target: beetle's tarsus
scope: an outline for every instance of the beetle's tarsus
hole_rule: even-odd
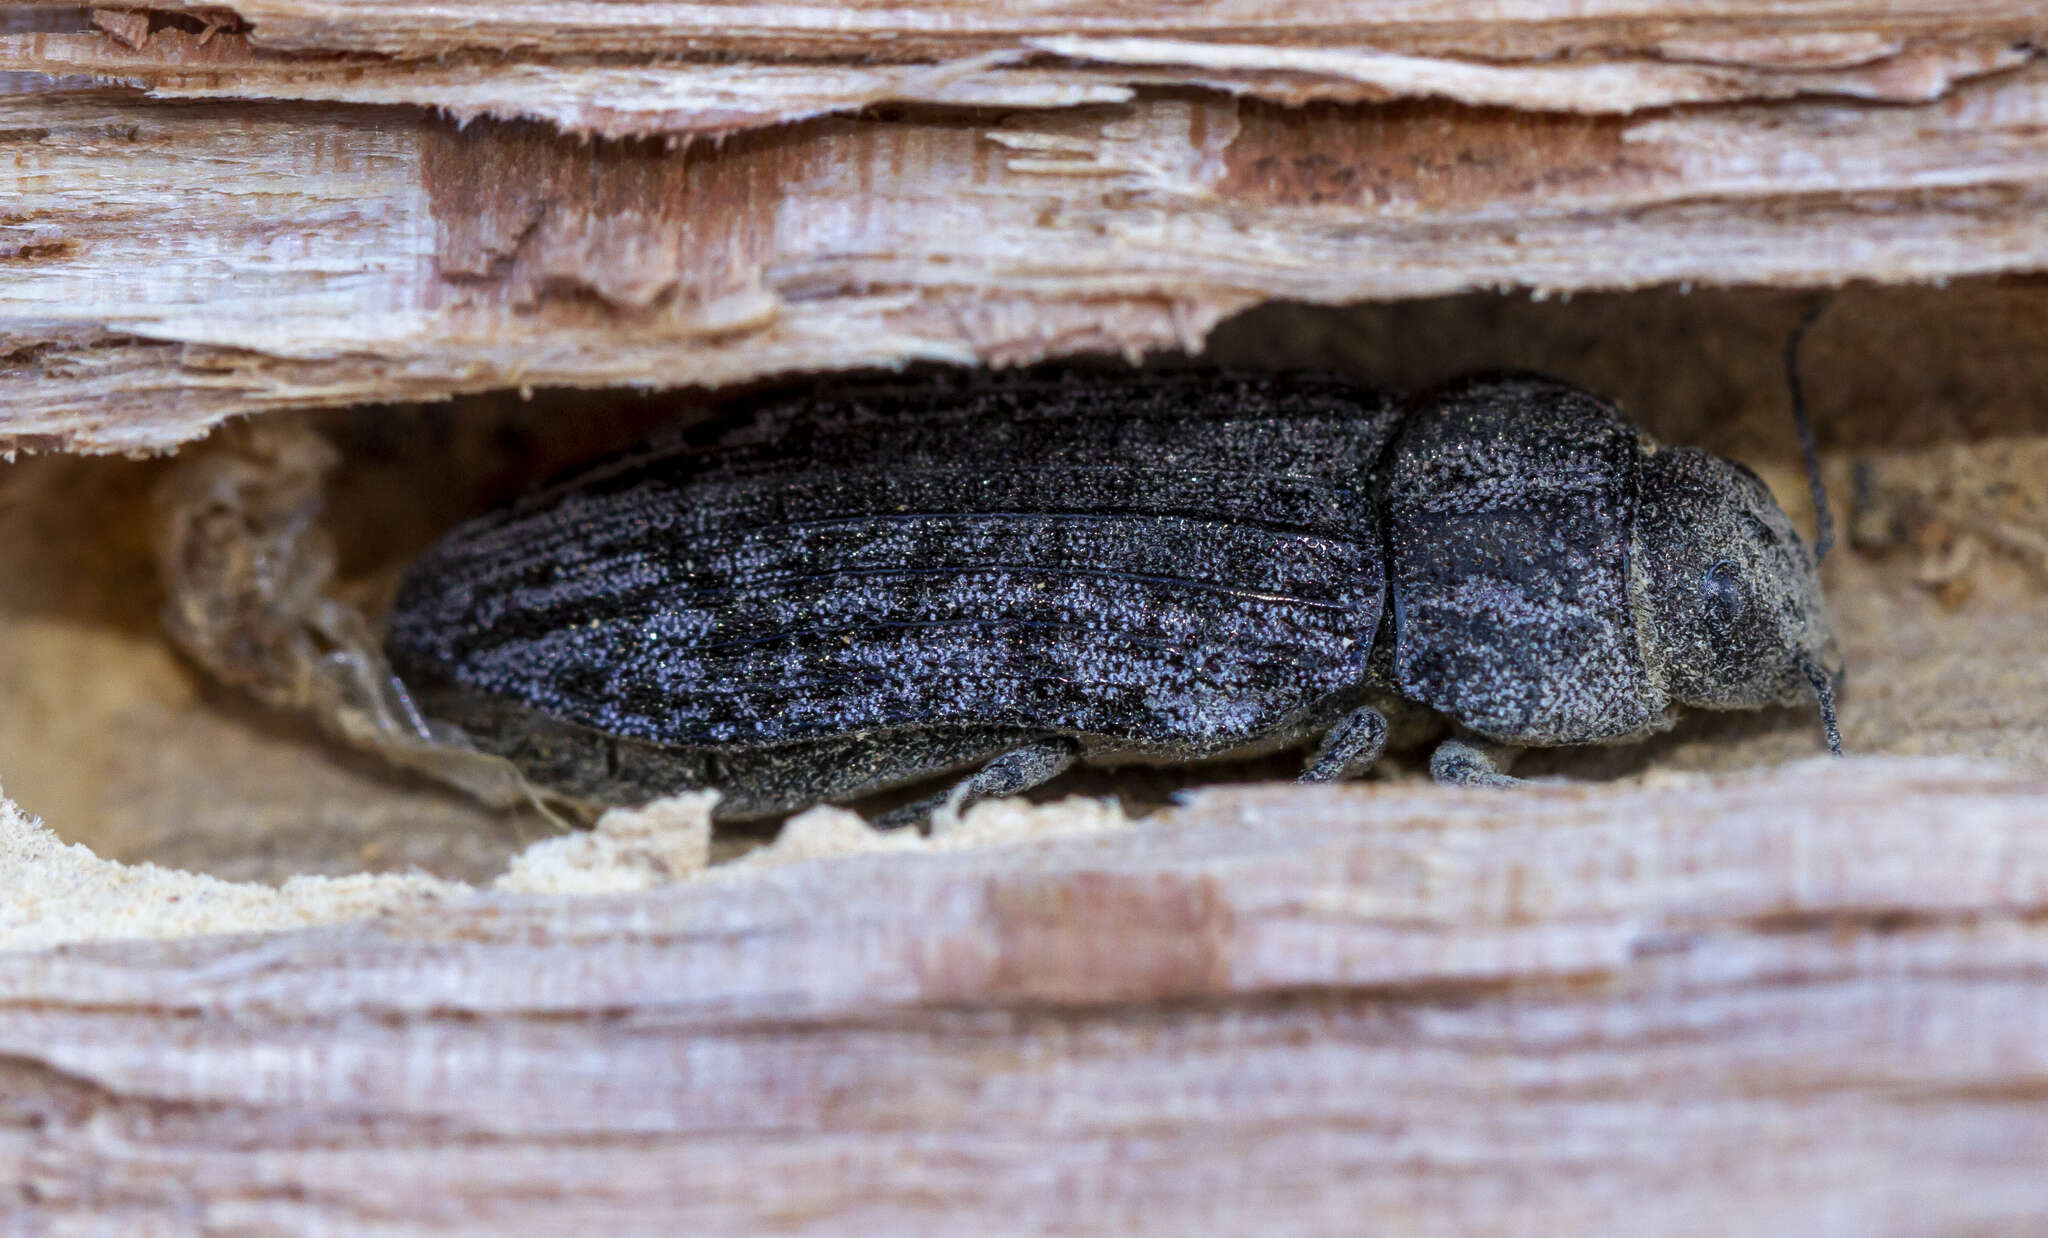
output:
[[[1469,787],[1474,786],[1503,787],[1525,785],[1527,780],[1511,776],[1503,771],[1518,753],[1518,749],[1454,738],[1443,741],[1433,752],[1430,762],[1431,777],[1440,785]]]
[[[1388,724],[1383,714],[1371,707],[1361,707],[1348,715],[1329,731],[1299,779],[1303,783],[1328,782],[1356,777],[1368,772],[1380,757],[1388,738]]]

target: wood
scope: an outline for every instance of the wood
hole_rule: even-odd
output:
[[[1967,39],[1886,40],[1869,31],[1820,36],[1804,57],[1786,64],[1766,57],[1783,51],[1775,42],[1608,57],[1494,62],[1345,45],[1215,42],[1160,37],[1045,35],[1008,40],[1006,47],[940,60],[675,58],[613,51],[601,61],[444,51],[425,61],[356,52],[314,55],[267,50],[253,34],[172,28],[151,32],[146,14],[96,9],[97,32],[0,35],[0,70],[84,76],[143,87],[154,97],[408,104],[433,107],[458,118],[541,119],[566,132],[604,136],[713,136],[893,103],[955,108],[1032,109],[1127,103],[1143,88],[1193,86],[1290,104],[1433,97],[1472,105],[1597,114],[1694,104],[1828,96],[1898,103],[1930,103],[1964,80],[2020,67],[2038,55],[2029,45],[1972,26]]]
[[[890,7],[560,3],[279,0],[74,8],[0,0],[0,80],[27,94],[0,95],[0,264],[0,447],[158,450],[241,411],[549,385],[722,385],[784,372],[934,360],[1007,363],[1067,352],[1194,348],[1220,319],[1265,298],[1337,303],[1509,286],[1556,292],[1682,282],[1803,284],[1934,279],[2041,268],[2045,21],[2035,5],[1731,0],[1663,15],[1636,5],[1430,3],[1053,6],[1022,13],[981,0],[927,0]],[[87,77],[219,107],[170,106],[75,89]],[[662,141],[584,142],[562,133]]]
[[[519,851],[518,826],[346,757],[197,681],[163,646],[146,580],[150,463],[44,458],[0,475],[0,776],[65,832],[265,884],[99,859],[0,805],[0,1190],[11,1229],[145,1232],[1297,1233],[2024,1234],[2048,1224],[2048,845],[2038,406],[2048,231],[2048,18],[2022,0],[1593,0],[1052,4],[266,0],[74,8],[0,0],[0,450],[160,451],[239,413],[542,387],[726,385],[799,370],[1201,347],[1220,320],[1266,300],[1392,302],[1462,293],[1966,280],[1960,289],[1848,292],[1812,373],[1839,495],[1854,456],[1869,465],[1854,542],[1828,569],[1855,668],[1844,718],[1857,760],[1728,773],[1815,750],[1811,718],[1707,718],[1638,749],[1542,755],[1531,772],[1620,779],[1505,795],[1445,793],[1400,776],[1350,787],[1229,786],[1135,824],[1092,801],[988,806],[946,839],[876,838],[844,813],[812,813],[754,852],[677,803]],[[1409,383],[1477,362],[1540,364],[1624,398],[1669,439],[1732,449],[1783,443],[1775,348],[1799,306],[1787,295],[1670,292],[1557,306],[1475,296],[1330,314],[1275,308],[1218,345],[1226,359],[1331,363]],[[537,466],[649,407],[546,397],[517,413],[330,423],[355,456],[333,505],[382,567],[463,508],[507,460]],[[1929,750],[2000,756],[2008,765],[1907,760]]]
[[[574,898],[480,894],[395,908],[380,918],[277,935],[96,943],[0,953],[0,1180],[18,1184],[14,1216],[24,1225],[560,1233],[566,1228],[913,1233],[1356,1231],[1360,1217],[1412,1232],[1542,1233],[1747,1234],[2023,1233],[2048,1223],[2038,1150],[2048,1144],[2048,837],[2039,828],[2048,785],[1974,765],[1861,760],[1753,776],[1499,795],[1410,787],[1227,790],[1137,827],[1083,817],[1075,835],[749,865],[638,893]],[[813,844],[845,832],[829,817],[809,824]]]
[[[1234,0],[1191,7],[1152,0],[1116,4],[1078,0],[1024,6],[980,0],[903,0],[890,4],[691,2],[684,0],[579,0],[162,0],[158,3],[108,5],[94,12],[140,11],[185,19],[193,29],[245,29],[267,49],[308,53],[363,52],[410,59],[481,47],[560,55],[612,52],[735,53],[765,59],[836,56],[884,60],[943,59],[1054,37],[1167,37],[1227,46],[1369,46],[1399,52],[1500,60],[1536,60],[1565,55],[1785,66],[1838,65],[1874,61],[1908,44],[2025,39],[2044,30],[2043,14],[2025,0],[1983,0],[1962,7],[1951,0],[1724,0],[1680,5],[1624,0],[1391,0],[1366,6],[1335,0]],[[0,10],[62,12],[47,0],[0,0]]]
[[[50,94],[0,101],[7,279],[0,283],[0,441],[18,447],[137,451],[170,446],[239,411],[380,399],[421,399],[505,386],[730,384],[777,372],[935,360],[1014,362],[1062,352],[1195,348],[1218,319],[1267,297],[1326,302],[1427,296],[1485,285],[1561,291],[1685,282],[1808,284],[1945,278],[2048,266],[2048,66],[1961,86],[1936,109],[1777,104],[1616,117],[1545,115],[1428,104],[1300,109],[1204,96],[993,118],[816,121],[684,150],[566,139],[534,126],[439,123],[412,112],[299,106],[149,105],[105,95]]]

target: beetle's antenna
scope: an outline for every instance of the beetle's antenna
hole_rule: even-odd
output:
[[[1800,348],[1809,329],[1832,302],[1831,296],[1814,304],[1803,313],[1787,340],[1785,355],[1786,372],[1800,448],[1816,512],[1815,563],[1824,561],[1833,544],[1835,536],[1834,522],[1823,483],[1812,422],[1804,397],[1799,365]]]
[[[1812,660],[1802,657],[1798,663],[1814,689],[1820,708],[1828,747],[1834,757],[1843,757],[1843,753],[1834,699],[1833,685],[1828,675]]]

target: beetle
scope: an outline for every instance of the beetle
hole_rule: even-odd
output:
[[[1518,747],[1627,742],[1670,726],[1677,708],[1748,709],[1818,696],[1830,746],[1839,752],[1831,692],[1842,670],[1812,555],[1762,482],[1745,467],[1696,448],[1657,446],[1608,402],[1561,382],[1521,374],[1476,378],[1401,400],[1319,374],[1035,372],[844,385],[742,407],[713,426],[675,431],[459,527],[410,567],[398,593],[384,647],[417,706],[552,791],[590,802],[631,802],[686,788],[717,787],[721,820],[767,816],[963,771],[965,779],[897,819],[1028,789],[1078,762],[1181,761],[1268,752],[1316,741],[1303,780],[1352,778],[1375,764],[1394,724],[1431,710],[1454,728],[1430,759],[1440,782],[1509,783],[1498,757]]]

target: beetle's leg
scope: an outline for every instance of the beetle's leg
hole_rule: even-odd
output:
[[[1017,794],[1044,783],[1071,767],[1079,755],[1079,743],[1067,737],[1049,737],[993,758],[973,774],[945,792],[899,808],[876,818],[876,827],[886,829],[914,825],[931,818],[935,832],[957,821],[958,814],[978,801]]]
[[[1526,780],[1505,774],[1505,768],[1519,753],[1519,749],[1472,740],[1451,738],[1443,741],[1433,751],[1430,762],[1430,773],[1437,784],[1460,786],[1511,786],[1524,784]]]
[[[1299,780],[1303,782],[1324,782],[1356,777],[1368,771],[1380,757],[1388,736],[1388,724],[1384,715],[1372,707],[1362,707],[1353,711],[1328,731]]]

